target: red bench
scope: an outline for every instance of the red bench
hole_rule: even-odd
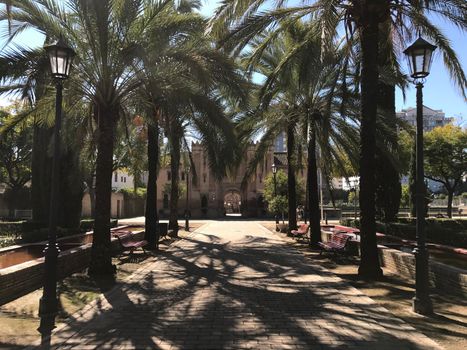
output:
[[[320,255],[323,251],[327,251],[335,253],[342,253],[346,252],[348,244],[350,240],[351,236],[346,234],[338,233],[334,233],[331,237],[330,241],[326,242],[319,242],[319,245],[322,249],[320,253]]]
[[[128,251],[129,255],[131,256],[136,249],[141,248],[145,254],[146,252],[144,248],[148,243],[146,240],[135,240],[133,235],[131,231],[119,231],[117,232],[112,232],[112,235],[117,238],[120,245],[123,251]]]
[[[293,230],[292,229],[291,234],[294,238],[301,239],[308,239],[308,238],[307,234],[309,229],[309,225],[307,224],[301,224],[297,230]]]

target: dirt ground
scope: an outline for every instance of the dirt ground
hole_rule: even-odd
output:
[[[435,341],[447,350],[467,350],[467,300],[459,297],[438,294],[433,289],[431,295],[435,314],[431,316],[422,316],[412,312],[411,304],[414,293],[414,287],[412,282],[386,270],[381,281],[370,282],[358,280],[357,273],[359,260],[355,257],[338,258],[324,254],[320,256],[318,251],[312,251],[308,248],[307,243],[297,242],[292,238],[274,231],[275,223],[261,223],[267,228],[285,239],[309,258],[311,263],[318,264],[328,269],[360,290],[382,306],[389,310],[394,316],[403,320]]]
[[[0,349],[19,349],[29,345],[39,344],[40,336],[37,330],[39,323],[38,310],[39,300],[42,295],[42,289],[39,289],[0,307]],[[57,325],[60,325],[64,320],[77,311],[96,298],[103,292],[113,286],[111,285],[97,285],[84,271],[68,277],[58,283],[58,291],[61,310],[57,317]],[[117,267],[116,283],[121,283],[133,272],[140,267],[142,263],[150,262],[156,259],[157,253],[149,252],[146,255],[142,252],[137,251],[131,259],[126,256],[117,257],[112,260]],[[160,250],[164,250],[168,248],[170,244],[178,240],[168,237],[160,241]],[[182,227],[178,233],[180,238],[188,236],[190,232],[185,232]],[[191,231],[202,225],[202,223],[191,223],[190,226]]]

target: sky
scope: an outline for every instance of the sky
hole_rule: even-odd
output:
[[[467,128],[467,101],[462,97],[452,81],[448,72],[444,66],[443,59],[439,52],[435,52],[432,66],[431,73],[427,78],[423,91],[424,97],[424,105],[433,109],[440,109],[444,111],[447,117],[455,117],[455,123]],[[451,42],[454,49],[457,54],[463,68],[467,73],[467,33],[459,31],[456,27],[433,17],[433,20],[442,30],[445,35]],[[411,86],[406,92],[406,100],[403,99],[402,93],[399,89],[396,93],[396,110],[415,106],[415,88]],[[28,32],[21,36],[18,41],[29,46],[39,46],[43,45],[44,37],[40,34]],[[208,17],[212,15],[220,0],[203,0],[202,5],[201,12],[204,16]],[[9,102],[4,98],[0,98],[0,105],[4,105]],[[407,67],[404,60],[400,66]]]

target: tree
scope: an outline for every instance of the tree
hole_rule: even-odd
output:
[[[26,184],[31,180],[32,135],[32,130],[30,125],[19,125],[13,128],[4,130],[5,122],[12,117],[8,111],[4,110],[0,110],[0,181],[7,185],[6,195],[9,209],[9,216],[14,217],[14,209],[18,209],[21,204],[19,201],[24,198],[19,195],[24,189]]]
[[[357,43],[359,81],[361,89],[360,162],[361,244],[361,260],[358,273],[364,279],[375,279],[383,274],[379,262],[376,238],[375,205],[375,194],[376,190],[375,177],[376,124],[378,104],[378,82],[380,77],[378,56],[380,52],[379,44],[380,39],[393,40],[392,35],[402,44],[413,38],[413,34],[417,32],[428,35],[443,52],[446,64],[463,95],[466,97],[467,79],[457,58],[449,43],[439,29],[433,25],[427,15],[431,12],[437,14],[460,28],[466,29],[467,9],[460,0],[437,0],[420,2],[393,0],[340,0],[310,1],[301,6],[287,7],[281,1],[269,10],[263,10],[264,0],[251,0],[242,2],[230,1],[224,2],[217,10],[210,27],[221,37],[221,43],[227,48],[239,53],[257,35],[270,27],[278,28],[272,36],[299,21],[309,20],[318,22],[326,45],[331,45],[339,29],[337,24],[342,20],[345,24],[347,38]],[[381,30],[382,25],[389,26],[389,30]]]
[[[453,196],[467,170],[467,130],[449,124],[445,126],[436,128],[426,134],[424,143],[425,155],[425,177],[443,184],[448,194],[448,200],[447,215],[452,218],[452,204]]]
[[[264,179],[264,197],[268,204],[268,209],[272,214],[281,213],[283,219],[284,217],[284,213],[289,210],[289,185],[288,174],[282,169],[277,171],[275,184],[274,181],[274,175],[271,173]],[[304,187],[302,181],[296,181],[295,186],[295,193],[298,195],[296,199],[298,203],[303,203],[304,199]]]
[[[171,6],[164,2],[121,0],[103,0],[98,2],[86,0],[69,0],[65,8],[59,1],[20,0],[22,1],[8,1],[11,5],[11,11],[3,17],[18,24],[12,28],[9,37],[13,38],[26,26],[48,34],[48,40],[60,37],[72,45],[77,53],[67,95],[73,97],[72,101],[87,101],[92,118],[97,125],[96,190],[96,202],[95,225],[89,273],[94,276],[111,276],[116,271],[111,261],[110,228],[110,211],[111,177],[113,166],[113,154],[116,124],[124,113],[127,100],[140,84],[134,73],[133,59],[137,43],[141,40],[158,13],[166,6]],[[24,52],[28,52],[28,48],[22,48]]]
[[[311,237],[310,244],[315,245],[321,240],[318,177],[318,165],[322,175],[328,182],[333,166],[345,172],[345,162],[341,155],[345,155],[355,159],[355,146],[357,142],[355,108],[355,94],[350,91],[351,84],[344,82],[346,66],[349,62],[344,50],[336,49],[322,50],[320,33],[317,27],[312,24],[296,23],[278,34],[272,39],[273,34],[267,31],[252,43],[252,53],[243,58],[250,63],[248,68],[265,76],[265,80],[259,92],[260,113],[252,116],[248,115],[245,121],[246,127],[251,129],[253,134],[260,130],[265,133],[257,149],[255,158],[251,161],[245,179],[253,173],[269,144],[278,133],[285,130],[288,138],[287,156],[290,174],[298,169],[306,155],[308,206],[310,213]],[[289,201],[289,216],[295,218],[296,213],[293,201]],[[307,140],[306,147],[301,141],[292,146],[294,139]],[[289,178],[291,183],[289,188],[293,188],[293,178]],[[320,158],[327,160],[319,162]],[[266,48],[264,41],[268,44]]]

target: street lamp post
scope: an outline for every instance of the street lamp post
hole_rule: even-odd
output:
[[[277,196],[277,183],[276,181],[277,167],[275,163],[273,163],[272,166],[273,179],[274,185],[274,198],[278,197]],[[276,226],[278,223],[279,225],[278,215],[276,210],[275,217]]]
[[[416,125],[416,230],[417,246],[414,250],[416,265],[415,295],[413,299],[413,311],[420,314],[429,314],[433,312],[432,303],[429,294],[429,284],[428,253],[426,249],[425,218],[424,208],[425,194],[423,148],[423,98],[422,91],[425,78],[429,75],[433,51],[437,48],[420,37],[415,42],[404,51],[408,59],[411,72],[411,76],[416,87],[417,108]]]
[[[185,219],[185,231],[189,232],[189,220],[190,216],[189,203],[189,180],[190,168],[189,165],[186,169],[186,200]]]
[[[61,38],[57,41],[44,47],[49,57],[52,76],[56,86],[56,110],[54,130],[54,141],[51,186],[48,243],[44,251],[45,257],[45,268],[43,294],[39,305],[40,325],[38,330],[41,334],[41,345],[44,349],[50,347],[50,336],[52,331],[55,327],[55,318],[58,311],[57,286],[57,264],[59,249],[56,242],[57,230],[58,202],[59,178],[60,136],[62,113],[62,98],[63,80],[68,78],[75,53]]]

